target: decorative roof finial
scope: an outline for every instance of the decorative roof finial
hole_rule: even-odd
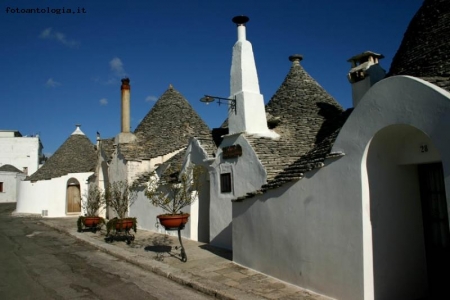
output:
[[[232,21],[238,26],[245,26],[245,24],[249,21],[249,17],[242,15],[238,16],[233,17]]]
[[[74,132],[73,131],[72,135],[78,135],[76,134],[80,135],[84,135],[85,134],[81,131],[80,126],[81,128],[81,124],[76,124],[76,126],[75,124],[76,128]]]
[[[172,90],[173,90],[173,88],[172,84],[169,84],[169,89]]]
[[[289,60],[294,64],[291,65],[300,65],[300,61],[303,60],[303,56],[299,54],[296,54],[289,56]]]

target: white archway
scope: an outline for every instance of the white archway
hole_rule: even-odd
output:
[[[381,132],[380,136],[388,134],[383,138],[387,139],[390,131],[395,137],[395,131],[399,134],[411,134],[419,132],[431,141],[432,149],[428,148],[427,155],[431,155],[435,149],[442,156],[434,161],[442,161],[444,182],[447,201],[447,213],[450,208],[450,140],[447,135],[450,130],[450,93],[421,79],[407,76],[396,76],[382,80],[369,90],[356,107],[341,130],[331,152],[344,152],[346,156],[346,169],[352,171],[347,174],[347,179],[352,181],[356,184],[346,190],[346,195],[355,195],[355,201],[351,209],[360,209],[361,215],[361,249],[362,259],[361,274],[364,279],[364,299],[375,299],[374,257],[372,241],[377,238],[372,236],[371,204],[370,200],[371,194],[366,163],[369,155],[369,151],[375,140],[377,134]],[[400,156],[398,163],[404,166],[412,164],[418,165],[425,162],[417,160],[417,156]],[[383,143],[376,143],[384,152],[391,153],[390,147],[395,147],[388,144],[383,147]],[[421,152],[421,146],[429,146],[418,144],[413,145],[409,144],[408,148],[413,148],[420,153],[419,157],[424,156]],[[400,126],[393,127],[383,133],[382,130],[391,126]],[[401,126],[409,126],[411,130],[407,129]],[[405,152],[402,148],[395,151]]]
[[[366,241],[372,243],[373,284],[375,299],[415,299],[421,296],[427,296],[432,289],[436,294],[439,287],[436,283],[433,273],[436,268],[429,256],[432,244],[424,242],[430,239],[433,234],[428,214],[429,201],[438,201],[442,210],[441,214],[445,213],[445,226],[446,232],[442,232],[442,238],[448,239],[448,217],[446,205],[445,188],[442,171],[439,178],[426,171],[437,166],[442,170],[441,157],[430,138],[421,131],[409,125],[399,124],[385,127],[376,133],[370,143],[365,161],[367,169],[367,191],[363,200],[365,207],[369,208],[371,236],[372,240]],[[441,195],[438,200],[422,194],[427,193],[424,183],[430,176],[439,181]]]

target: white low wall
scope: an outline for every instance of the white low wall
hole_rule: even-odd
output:
[[[269,191],[265,194],[239,202],[233,202],[233,261],[261,272],[307,289],[339,299],[363,299],[363,280],[362,273],[363,267],[361,201],[358,195],[361,187],[356,184],[359,165],[352,163],[350,157],[344,157],[319,170],[308,173],[306,177],[295,183],[288,184],[278,189]]]
[[[43,180],[34,182],[28,181],[23,181],[20,183],[20,187],[16,209],[16,213],[35,214],[42,214],[43,209],[48,211],[48,217],[63,217],[67,215],[66,193],[67,189],[67,183],[70,178],[76,178],[80,184],[80,192],[82,197],[87,194],[88,189],[87,178],[93,174],[93,172],[87,172],[85,173],[73,173],[49,180]]]

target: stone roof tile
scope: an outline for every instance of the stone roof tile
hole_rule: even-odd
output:
[[[246,134],[245,136],[257,154],[267,173],[267,182],[270,182],[286,168],[330,136],[336,129],[336,119],[343,111],[340,105],[305,71],[300,64],[294,62],[283,83],[266,106],[266,110],[270,117],[277,120],[274,130],[280,135],[279,139],[266,138]]]
[[[137,127],[134,133],[136,137],[136,141],[132,143],[120,145],[120,151],[127,160],[138,160],[149,159],[170,153],[187,146],[188,141],[192,137],[205,137],[209,135],[210,131],[208,127],[184,97],[176,90],[171,85],[159,99],[151,110]]]
[[[100,147],[104,154],[107,159],[108,163],[111,160],[113,152],[114,152],[115,148],[115,138],[110,138],[106,139],[101,139],[100,142]]]
[[[184,159],[186,152],[186,147],[179,152],[175,155],[173,156],[162,164],[157,167],[158,168],[167,168],[164,173],[172,173],[179,172],[181,169]],[[135,181],[140,184],[143,184],[149,181],[150,175],[154,172],[152,171],[148,172],[145,172],[139,175],[139,176]]]
[[[283,169],[281,172],[276,168],[269,169],[267,183],[263,185],[260,189],[249,193],[234,200],[238,201],[243,200],[247,198],[262,194],[271,189],[277,188],[289,182],[302,179],[305,173],[324,166],[325,159],[332,158],[337,158],[343,156],[345,153],[331,153],[331,150],[340,130],[353,109],[349,109],[337,116],[333,121],[334,131],[311,149],[302,155],[290,164],[284,163],[280,160],[276,161],[282,164]]]
[[[65,175],[71,173],[94,172],[97,161],[97,156],[94,145],[91,142],[84,134],[72,134],[47,161],[45,164],[34,173],[26,179],[32,181],[47,180]]]
[[[16,167],[9,164],[5,164],[5,165],[0,166],[0,171],[7,172],[18,173],[22,173],[22,171],[21,171],[17,168]]]
[[[405,33],[399,49],[393,59],[388,76],[399,75],[408,75],[418,77],[437,85],[450,92],[450,6],[447,0],[425,0],[420,8],[412,19]]]

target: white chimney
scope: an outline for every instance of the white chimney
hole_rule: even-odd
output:
[[[348,79],[352,85],[352,89],[353,107],[355,107],[368,90],[376,83],[381,80],[385,78],[386,72],[379,64],[379,59],[385,58],[384,56],[370,51],[367,51],[353,57],[348,60],[351,64],[351,69],[348,74]]]
[[[236,106],[235,110],[229,110],[228,120],[229,130],[229,134],[244,132],[251,134],[259,134],[265,136],[277,137],[278,135],[268,129],[263,96],[260,92],[256,67],[251,43],[246,40],[246,24],[250,19],[246,16],[235,16],[232,20],[237,26],[238,39],[233,48],[231,72],[230,87],[230,98],[236,98]]]

